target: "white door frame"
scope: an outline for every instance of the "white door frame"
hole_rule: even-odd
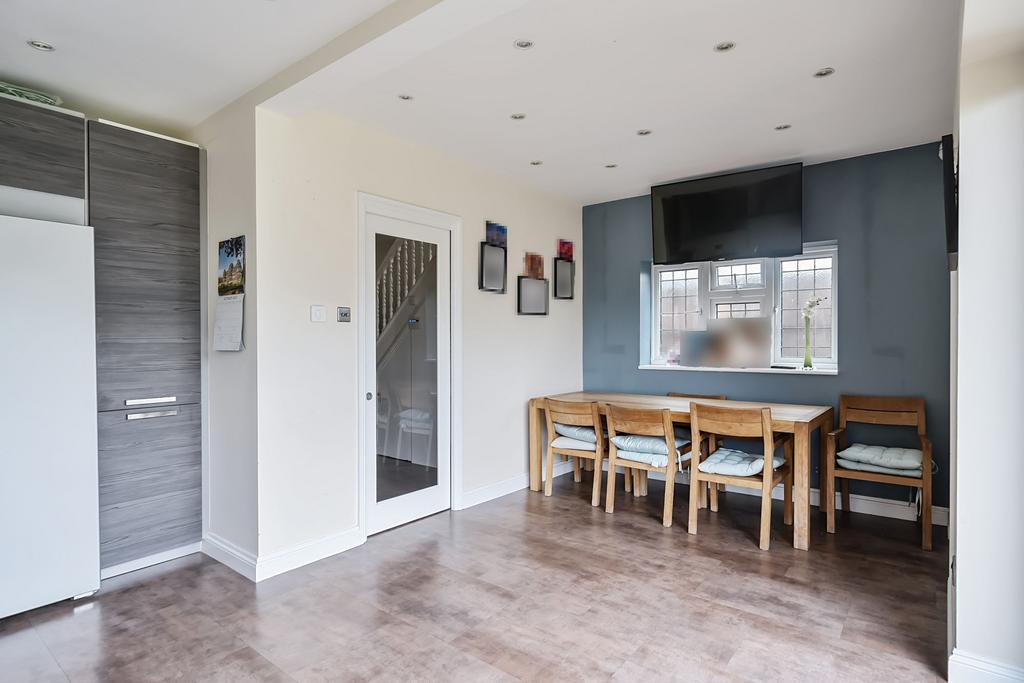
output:
[[[450,321],[451,327],[450,350],[450,447],[451,451],[450,480],[451,509],[459,509],[461,505],[463,483],[462,417],[462,219],[458,216],[358,191],[357,196],[358,256],[358,300],[360,308],[357,314],[359,390],[359,459],[359,527],[364,538],[369,532],[367,521],[367,482],[368,412],[372,407],[374,417],[376,403],[365,399],[371,371],[376,372],[375,316],[375,290],[367,284],[368,232],[366,218],[369,213],[450,231]]]

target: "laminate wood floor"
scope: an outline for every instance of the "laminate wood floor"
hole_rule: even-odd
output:
[[[524,491],[457,513],[443,513],[373,537],[364,546],[255,585],[211,559],[196,555],[106,581],[98,596],[74,603],[66,602],[0,621],[0,679],[7,681],[352,681],[653,680],[918,681],[942,680],[945,668],[945,530],[936,526],[936,551],[921,552],[915,524],[854,514],[842,520],[836,536],[823,534],[823,518],[814,513],[810,552],[795,551],[776,507],[771,551],[757,550],[757,498],[726,494],[717,515],[702,509],[700,536],[686,534],[686,487],[679,486],[674,527],[659,525],[662,485],[652,480],[648,499],[631,499],[620,491],[614,516],[589,506],[589,478],[579,485],[563,475],[552,498]]]

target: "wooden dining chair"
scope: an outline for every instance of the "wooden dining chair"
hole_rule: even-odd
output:
[[[600,506],[603,460],[606,449],[601,417],[597,403],[589,402],[568,402],[546,399],[544,409],[546,418],[548,438],[546,472],[544,487],[544,496],[551,496],[553,484],[553,463],[556,455],[562,455],[574,458],[574,480],[580,482],[579,460],[592,460],[594,464],[593,473],[592,506]]]
[[[684,398],[694,400],[702,399],[719,400],[726,400],[726,395],[714,395],[668,392],[667,397]],[[724,489],[724,485],[716,485],[711,488],[711,504],[713,512],[718,510],[718,492]],[[684,427],[676,425],[675,429],[676,435],[682,438],[692,440],[692,433],[689,427]],[[721,440],[715,439],[714,443],[709,444],[710,448],[709,452],[714,452],[722,444]],[[703,494],[702,493],[701,508],[705,507]]]
[[[691,464],[691,475],[688,529],[690,534],[697,534],[697,519],[701,481],[711,485],[722,484],[761,490],[761,512],[759,545],[762,550],[768,550],[770,544],[772,491],[781,483],[784,487],[784,522],[788,525],[792,524],[793,512],[792,492],[793,478],[793,436],[786,434],[774,435],[770,408],[733,408],[696,403],[690,407],[691,429],[694,443],[703,444]],[[707,444],[721,437],[763,440],[763,456],[729,448],[719,448],[713,453],[707,453]],[[775,456],[775,452],[781,446],[785,455],[781,459]]]
[[[932,443],[926,434],[925,402],[923,398],[841,395],[840,400],[839,423],[837,429],[828,434],[823,488],[828,533],[835,533],[835,485],[837,478],[840,483],[842,508],[844,512],[850,510],[849,480],[857,480],[899,485],[917,488],[921,493],[921,510],[919,516],[922,538],[922,550],[932,550]],[[847,428],[850,423],[916,427],[920,449],[909,449],[849,443]]]
[[[608,480],[606,498],[606,512],[613,513],[615,498],[615,479],[614,474],[616,466],[622,466],[633,472],[643,472],[643,483],[638,485],[639,479],[634,479],[633,485],[634,493],[641,486],[640,495],[646,495],[646,475],[650,472],[661,472],[665,478],[665,488],[663,510],[663,525],[668,528],[672,525],[675,473],[688,465],[690,458],[690,442],[679,438],[675,435],[670,410],[637,409],[611,405],[607,405],[604,409],[607,419],[609,443],[608,468],[610,475]]]

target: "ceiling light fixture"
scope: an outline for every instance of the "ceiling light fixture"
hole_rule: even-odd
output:
[[[617,167],[617,164],[613,163],[609,163],[611,164],[605,164],[605,166],[604,167],[608,169],[612,169]]]
[[[413,96],[406,94],[399,94],[397,97],[401,100],[405,101],[409,101],[414,99]]]
[[[43,41],[37,40],[30,40],[26,42],[28,45],[37,50],[45,52],[52,52],[56,49],[53,45]]]
[[[774,129],[777,131],[781,131],[786,130],[791,128],[791,124],[785,123],[787,124],[780,124],[775,126]]]
[[[539,160],[534,160],[529,163],[533,166],[539,166],[543,164],[543,162]]]
[[[514,46],[516,49],[525,50],[532,48],[534,44],[531,40],[519,39],[514,41]]]
[[[821,69],[820,69],[813,74],[815,78],[823,78],[831,75],[835,73],[835,69],[831,67],[826,67]]]
[[[647,129],[640,129],[635,133],[639,136],[649,136],[652,132],[651,130]]]
[[[731,50],[735,47],[735,43],[730,41],[725,41],[719,43],[715,45],[714,49],[719,52],[723,52]]]
[[[522,113],[515,113],[509,116],[513,120],[522,120],[526,118],[526,114]]]

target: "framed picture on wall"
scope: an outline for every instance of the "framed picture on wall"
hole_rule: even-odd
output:
[[[517,314],[522,315],[548,315],[548,283],[547,279],[532,278],[524,276],[518,276],[517,299]]]
[[[574,299],[574,279],[575,265],[574,261],[555,257],[553,265],[553,269],[554,287],[553,298],[558,299]]]
[[[507,248],[486,242],[480,242],[479,273],[478,283],[480,290],[498,293],[505,293],[507,277]]]

